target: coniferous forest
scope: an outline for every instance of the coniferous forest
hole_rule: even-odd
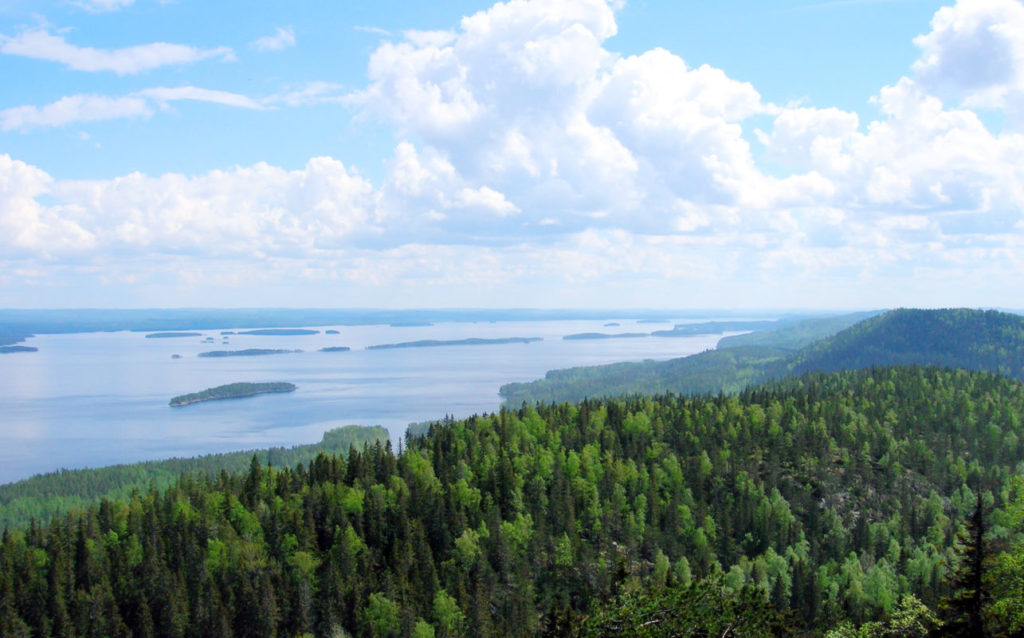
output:
[[[0,546],[0,633],[4,636],[296,636],[683,635],[921,636],[944,629],[958,635],[1019,635],[1024,628],[1024,430],[1024,388],[1016,381],[987,373],[912,366],[804,376],[726,396],[691,398],[667,395],[520,407],[464,420],[439,422],[394,450],[380,443],[340,455],[320,455],[307,465],[278,469],[253,461],[246,473],[183,477],[164,492],[153,489],[5,533]]]

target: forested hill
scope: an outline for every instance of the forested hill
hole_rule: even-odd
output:
[[[0,635],[276,636],[323,635],[383,636],[676,635],[821,635],[843,623],[878,622],[876,634],[843,629],[839,636],[922,636],[934,616],[960,614],[955,604],[940,612],[942,596],[960,591],[953,568],[968,564],[969,552],[956,542],[970,514],[978,512],[991,542],[977,570],[991,594],[983,611],[990,626],[1009,633],[1024,603],[1018,566],[1024,558],[1024,487],[1017,469],[1024,454],[1024,386],[1000,375],[929,368],[878,368],[793,379],[728,397],[644,397],[529,407],[432,425],[427,436],[410,438],[402,455],[381,444],[347,457],[319,456],[306,467],[269,469],[254,461],[246,473],[183,479],[172,488],[92,506],[87,513],[5,534],[0,545]],[[903,633],[882,633],[898,621]]]
[[[794,375],[809,371],[832,371],[861,368],[877,365],[929,365],[995,372],[1024,381],[1024,317],[992,310],[987,311],[964,309],[933,310],[899,309],[866,320],[802,350],[787,362],[787,369]]]
[[[512,407],[524,402],[578,401],[591,397],[672,392],[683,394],[732,393],[752,385],[809,371],[835,371],[881,365],[918,364],[994,372],[1024,380],[1024,316],[1000,312],[963,309],[921,310],[898,309],[881,314],[865,313],[785,324],[776,329],[721,339],[718,349],[679,359],[617,364],[549,371],[543,379],[528,383],[509,383],[499,392]]]

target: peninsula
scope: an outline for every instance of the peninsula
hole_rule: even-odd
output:
[[[538,337],[511,337],[507,338],[496,338],[492,339],[478,338],[471,338],[456,340],[425,340],[405,342],[390,344],[371,345],[365,349],[369,350],[391,349],[406,348],[431,347],[451,346],[474,345],[492,345],[518,343],[529,343],[543,340]]]
[[[240,356],[256,356],[280,354],[294,353],[303,352],[300,350],[274,349],[261,349],[255,348],[253,349],[248,349],[229,351],[211,351],[199,353],[197,356],[202,357],[209,357],[214,358]]]
[[[263,383],[254,383],[240,382],[209,388],[200,392],[176,396],[169,401],[170,407],[180,407],[201,402],[248,397],[266,393],[281,393],[294,392],[296,388],[295,384],[281,382]]]

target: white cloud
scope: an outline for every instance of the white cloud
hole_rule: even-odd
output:
[[[189,281],[201,286],[207,263],[223,282],[246,277],[246,265],[261,278],[285,277],[401,294],[412,305],[438,299],[469,304],[482,283],[502,282],[501,291],[520,291],[516,303],[566,305],[612,291],[624,303],[735,305],[871,305],[929,303],[941,297],[905,291],[962,287],[972,295],[1007,290],[1010,299],[1024,299],[1019,278],[1024,250],[1024,135],[989,130],[973,108],[1013,109],[1020,85],[1015,4],[994,0],[973,0],[937,13],[930,33],[917,39],[922,59],[873,99],[879,115],[872,119],[836,108],[766,105],[755,87],[711,66],[693,66],[663,48],[623,57],[605,47],[617,29],[613,7],[598,0],[511,0],[466,18],[451,32],[407,32],[379,45],[368,63],[368,87],[341,99],[393,127],[399,137],[385,177],[375,186],[331,158],[318,158],[293,172],[264,164],[195,176],[134,174],[113,180],[65,183],[9,158],[0,168],[4,241],[22,251],[52,249],[150,262],[150,256],[194,258]],[[66,106],[22,107],[0,112],[0,124],[6,131],[109,117],[144,117],[173,100],[202,100],[241,108],[339,101],[337,84],[314,83],[262,99],[192,87],[147,89],[120,99],[73,95]],[[1010,68],[992,66],[985,55],[1008,50]],[[751,152],[752,132],[764,153]]]
[[[273,35],[261,37],[251,43],[251,46],[260,51],[280,51],[295,45],[296,41],[294,30],[291,26],[286,27],[278,27]]]
[[[154,113],[154,106],[165,108],[169,102],[184,100],[207,102],[233,107],[260,110],[267,108],[262,103],[240,94],[188,86],[174,88],[158,87],[143,90],[131,95],[120,97],[92,95],[77,95],[64,97],[53,103],[40,107],[26,105],[0,110],[0,129],[5,131],[38,128],[56,127],[85,122],[130,118],[148,118]]]
[[[207,102],[242,108],[261,110],[265,108],[262,104],[246,96],[240,94],[216,90],[206,89],[190,86],[171,88],[159,87],[142,90],[137,94],[161,103],[180,100],[187,100]]]
[[[48,216],[76,224],[92,241],[97,254],[139,253],[193,254],[207,258],[225,254],[247,258],[265,255],[307,255],[326,250],[333,250],[359,236],[376,233],[376,196],[370,184],[332,158],[312,158],[303,169],[291,171],[262,164],[188,177],[176,173],[153,177],[135,173],[107,181],[54,181],[36,168],[0,163],[0,168],[16,176],[29,173],[32,180],[22,177],[18,182],[36,184],[34,191],[24,186],[14,191],[19,203],[15,210],[34,210],[36,218]],[[57,203],[42,207],[35,199],[43,192]],[[46,246],[51,238],[39,230],[37,246]]]
[[[456,193],[454,206],[462,208],[484,210],[503,217],[520,212],[516,206],[507,200],[503,194],[488,187],[484,186],[477,189],[463,188]]]
[[[40,107],[27,105],[0,110],[0,129],[5,131],[16,130],[24,130],[41,127],[58,127],[74,123],[126,118],[146,118],[152,115],[152,108],[146,100],[138,96],[112,97],[93,95],[75,95],[62,98],[54,103]]]
[[[1004,108],[1007,99],[1019,100],[1024,86],[1024,6],[1018,0],[959,0],[954,6],[941,8],[933,18],[930,32],[913,40],[923,54],[913,66],[917,81],[930,92],[957,100],[969,105],[994,108]]]
[[[129,6],[134,3],[134,0],[76,0],[72,3],[88,11],[97,13],[102,12],[115,11],[123,8]]]
[[[75,46],[67,42],[62,35],[55,35],[43,29],[24,30],[14,37],[0,35],[0,53],[15,55],[61,63],[72,69],[82,71],[111,71],[119,75],[135,74],[163,66],[191,63],[209,59],[219,59],[223,61],[230,61],[235,59],[232,49],[223,46],[210,49],[201,49],[185,45],[160,42],[111,50]]]

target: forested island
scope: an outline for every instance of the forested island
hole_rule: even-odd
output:
[[[76,635],[146,635],[149,627],[171,635],[534,636],[917,636],[977,619],[994,635],[1016,635],[1024,597],[1019,566],[1024,558],[1024,482],[1017,468],[1024,453],[1024,386],[992,373],[912,367],[878,368],[802,376],[724,397],[635,397],[534,406],[432,424],[425,435],[408,437],[400,455],[381,443],[344,456],[322,455],[301,466],[270,468],[256,458],[243,473],[183,477],[166,490],[141,492],[5,535],[0,543],[0,633],[13,636],[60,631]],[[982,583],[988,594],[976,610],[963,604],[973,582]]]
[[[38,348],[31,346],[27,346],[15,345],[13,346],[0,346],[0,354],[6,354],[26,352],[38,352]]]
[[[202,333],[196,332],[161,332],[157,333],[153,333],[145,335],[145,338],[150,339],[173,338],[180,338],[202,336]]]
[[[180,407],[202,402],[248,397],[268,393],[282,393],[293,392],[297,387],[293,384],[284,382],[256,383],[240,382],[209,388],[199,392],[176,396],[169,401],[170,407]]]
[[[263,349],[253,348],[249,349],[226,351],[211,351],[199,353],[197,357],[208,357],[213,358],[243,356],[258,356],[282,354],[299,353],[303,351],[298,349],[293,350],[285,349]]]
[[[424,340],[387,344],[383,344],[367,346],[367,350],[432,347],[451,346],[467,346],[513,344],[515,343],[526,344],[541,341],[540,337],[511,337],[507,338],[470,338],[455,340]]]
[[[647,333],[605,333],[587,332],[585,333],[576,333],[563,336],[562,340],[591,340],[604,339],[631,338],[646,337],[651,335]]]
[[[350,351],[350,347],[344,346],[332,346],[328,347],[324,347],[319,350],[320,352],[331,353],[342,352],[346,352]]]

